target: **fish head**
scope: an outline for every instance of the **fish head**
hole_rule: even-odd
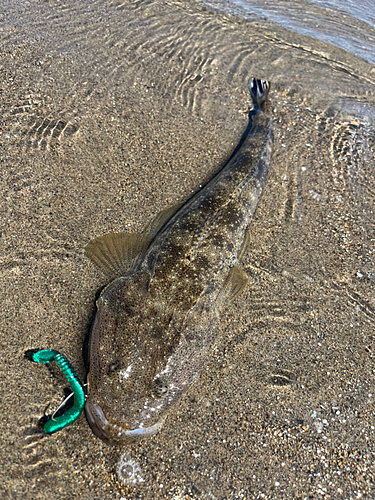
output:
[[[170,408],[196,379],[203,361],[202,355],[203,351],[196,331],[201,326],[204,315],[201,310],[184,312],[182,321],[180,315],[154,297],[150,297],[145,276],[133,276],[120,278],[111,283],[102,293],[97,303],[97,311],[90,338],[89,352],[88,395],[85,407],[86,417],[94,433],[108,444],[117,445],[127,444],[149,437],[160,429]]]

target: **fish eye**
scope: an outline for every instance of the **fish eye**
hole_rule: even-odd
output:
[[[152,394],[157,398],[160,398],[165,395],[168,391],[168,385],[167,380],[163,377],[158,377],[153,380],[151,390]]]
[[[120,360],[116,360],[108,365],[107,374],[110,376],[116,372],[117,371],[118,371],[121,366],[121,364]]]

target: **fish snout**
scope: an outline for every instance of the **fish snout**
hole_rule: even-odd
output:
[[[131,429],[123,423],[119,425],[109,422],[100,406],[93,403],[88,398],[85,407],[85,412],[87,420],[94,434],[109,445],[117,445],[130,444],[145,438],[147,438],[156,433],[161,427],[164,422],[164,419],[149,427],[140,427],[135,429]]]
[[[107,444],[112,445],[116,444],[110,432],[110,428],[109,423],[105,416],[103,411],[99,406],[94,404],[87,398],[85,406],[85,412],[86,418],[91,428],[95,435],[101,439]]]

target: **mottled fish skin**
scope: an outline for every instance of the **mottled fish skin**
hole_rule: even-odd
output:
[[[220,334],[220,315],[224,308],[245,289],[248,279],[241,267],[241,258],[246,252],[248,244],[248,230],[267,179],[270,163],[272,138],[271,121],[264,109],[269,87],[269,82],[253,79],[248,83],[254,106],[249,115],[249,126],[227,164],[198,192],[185,204],[163,212],[139,235],[113,234],[93,240],[86,248],[86,253],[97,265],[118,275],[102,292],[97,302],[97,310],[90,337],[89,354],[88,395],[86,405],[86,416],[95,434],[109,444],[121,445],[147,437],[159,430],[168,411],[196,380]]]

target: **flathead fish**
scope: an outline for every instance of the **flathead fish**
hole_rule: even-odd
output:
[[[239,144],[226,164],[212,179],[187,202],[161,212],[140,234],[112,233],[93,239],[85,249],[86,255],[98,266],[111,274],[113,279],[104,289],[96,303],[97,309],[89,340],[88,394],[85,410],[88,421],[95,434],[108,444],[121,445],[150,436],[160,428],[168,412],[191,386],[197,378],[220,334],[220,316],[225,308],[242,293],[249,279],[241,267],[241,260],[249,246],[249,227],[266,183],[270,164],[272,137],[270,119],[264,106],[270,88],[267,81],[252,79],[249,84],[253,107],[249,114],[249,124]]]

